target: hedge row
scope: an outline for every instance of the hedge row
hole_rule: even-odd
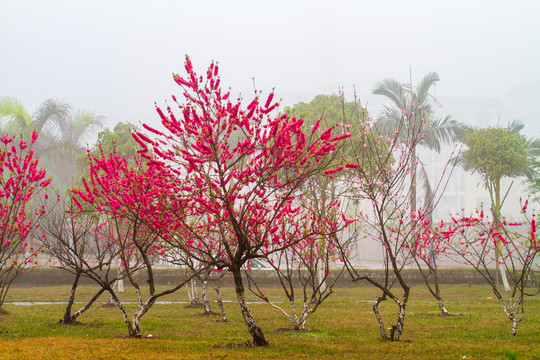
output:
[[[23,275],[18,278],[14,284],[16,286],[41,286],[64,285],[71,285],[74,275],[64,270],[55,268],[36,268],[34,269],[27,269]],[[480,284],[484,283],[483,278],[471,269],[440,269],[438,272],[439,284]],[[171,285],[176,283],[185,276],[185,271],[180,269],[155,269],[154,274],[157,284],[164,285]],[[260,285],[271,286],[278,286],[279,284],[274,271],[262,270],[252,270],[251,275]],[[404,276],[408,284],[423,284],[422,276],[418,270],[408,269],[403,271]],[[381,270],[373,270],[369,269],[362,272],[378,280],[383,279],[385,273]],[[345,272],[336,282],[341,286],[352,286],[351,277]],[[224,286],[232,286],[233,282],[231,278],[226,275],[219,282]],[[81,278],[80,285],[88,285],[93,284],[92,280],[85,278]],[[141,272],[137,279],[142,284],[146,283]],[[338,273],[332,273],[334,279]]]

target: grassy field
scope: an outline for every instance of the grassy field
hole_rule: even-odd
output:
[[[0,315],[0,359],[201,359],[262,359],[316,359],[321,358],[356,359],[504,359],[513,354],[519,359],[540,359],[540,297],[526,298],[526,317],[519,325],[517,337],[510,336],[511,324],[504,314],[501,304],[493,298],[489,288],[482,286],[448,285],[443,288],[448,310],[457,316],[443,318],[438,315],[438,306],[422,286],[413,286],[406,316],[404,342],[394,343],[381,340],[376,321],[371,311],[371,302],[377,293],[373,288],[365,286],[339,288],[308,321],[309,331],[292,332],[287,319],[266,304],[252,304],[251,309],[270,343],[268,348],[256,348],[243,346],[250,337],[242,320],[237,304],[231,301],[225,304],[229,319],[227,323],[220,322],[220,316],[200,316],[202,309],[187,308],[185,303],[157,304],[142,318],[142,331],[145,336],[151,334],[152,338],[136,339],[127,338],[127,329],[117,308],[105,308],[100,302],[79,318],[81,324],[69,326],[56,324],[63,314],[63,304],[19,306],[8,304],[15,301],[66,301],[69,291],[69,286],[31,287],[16,287],[11,289],[4,309],[7,313]],[[382,314],[393,321],[398,310],[388,302],[382,306]],[[89,298],[96,288],[91,286],[80,287],[77,301]],[[188,301],[185,289],[164,299],[174,301]],[[277,288],[268,288],[272,301],[284,301]],[[233,288],[223,288],[224,300],[234,300]],[[129,290],[121,296],[124,301],[135,300],[135,294]],[[211,300],[215,300],[215,293],[210,293]],[[134,310],[134,305],[128,305],[128,310]],[[213,303],[213,310],[218,311],[217,305]],[[106,301],[104,296],[99,300]]]

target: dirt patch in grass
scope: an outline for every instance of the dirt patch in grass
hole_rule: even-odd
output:
[[[10,313],[4,309],[0,309],[0,315],[6,315]]]

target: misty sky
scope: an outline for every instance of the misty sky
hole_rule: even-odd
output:
[[[86,109],[106,117],[109,126],[119,121],[158,123],[154,102],[162,105],[173,94],[180,94],[179,88],[172,80],[171,73],[183,73],[184,54],[189,54],[196,69],[204,70],[212,59],[220,62],[222,84],[232,87],[233,94],[251,98],[254,76],[256,87],[266,93],[274,87],[286,105],[309,100],[319,93],[332,94],[342,85],[348,95],[352,96],[354,85],[361,99],[370,92],[377,81],[389,77],[408,83],[410,67],[414,83],[428,71],[437,71],[442,79],[436,89],[436,97],[497,97],[510,109],[512,116],[523,118],[530,134],[540,132],[540,25],[540,1],[344,1],[255,1],[90,1],[62,0],[52,1],[0,0],[0,32],[2,39],[0,53],[0,94],[18,97],[32,113],[43,100],[54,98],[65,100],[77,109]]]

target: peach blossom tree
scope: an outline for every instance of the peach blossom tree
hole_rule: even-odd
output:
[[[33,146],[37,140],[38,136],[34,130],[29,144],[20,136],[14,136],[4,135],[0,140],[0,279],[0,309],[1,309],[8,291],[13,281],[23,273],[23,269],[29,266],[37,265],[37,256],[40,251],[40,241],[34,238],[41,236],[38,227],[39,219],[45,215],[46,211],[44,203],[49,197],[45,192],[52,179],[46,179],[46,171],[39,167],[39,161],[34,155]]]
[[[182,102],[173,96],[173,103],[164,109],[156,107],[164,129],[160,131],[144,124],[145,129],[153,133],[154,139],[140,132],[133,135],[140,144],[142,157],[147,158],[149,164],[166,170],[170,177],[168,183],[175,187],[167,201],[169,213],[176,217],[175,230],[165,236],[170,247],[175,248],[220,271],[229,271],[234,280],[237,299],[245,322],[256,347],[268,344],[261,328],[255,320],[247,303],[242,268],[251,259],[267,258],[286,249],[319,231],[308,222],[302,237],[295,234],[275,234],[279,223],[293,223],[301,218],[309,217],[309,210],[303,207],[299,198],[302,185],[313,176],[330,170],[332,153],[337,149],[341,140],[350,136],[336,125],[320,132],[317,123],[306,136],[303,130],[303,120],[285,115],[274,115],[278,106],[273,100],[273,92],[263,101],[260,92],[256,92],[253,100],[245,107],[241,99],[231,100],[229,92],[223,92],[220,86],[219,68],[213,62],[202,76],[194,71],[190,59],[186,57],[184,76],[174,75],[174,80],[182,89]],[[341,132],[335,136],[331,135],[334,130]]]

